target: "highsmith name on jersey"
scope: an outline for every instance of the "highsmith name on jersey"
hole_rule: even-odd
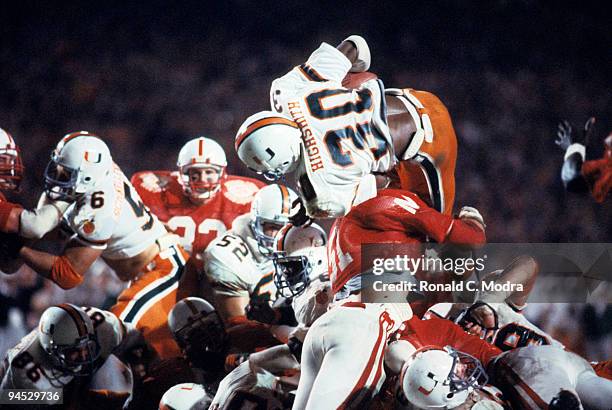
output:
[[[360,88],[351,90],[344,88],[341,83],[351,67],[351,63],[339,50],[323,42],[320,47],[312,53],[307,62],[293,69],[285,75],[273,81],[271,88],[271,107],[277,112],[296,122],[301,131],[304,149],[300,174],[306,173],[319,203],[333,202],[341,204],[346,213],[354,203],[359,189],[375,190],[372,178],[363,178],[373,172],[385,172],[394,165],[395,159],[387,123],[383,83],[379,80],[373,79],[362,84]],[[368,183],[368,187],[358,188],[361,183]],[[306,197],[307,202],[313,199]]]

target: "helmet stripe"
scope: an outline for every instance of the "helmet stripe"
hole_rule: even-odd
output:
[[[288,232],[291,228],[293,225],[289,223],[289,224],[285,225],[278,233],[279,237],[277,243],[277,251],[282,252],[285,250],[285,240]]]
[[[64,303],[57,306],[66,311],[76,324],[79,337],[83,337],[87,335],[87,328],[82,318],[73,306],[67,303]]]
[[[256,121],[247,127],[247,129],[236,137],[235,145],[235,149],[238,150],[239,146],[243,143],[246,138],[254,132],[266,126],[277,124],[287,125],[293,128],[298,128],[297,124],[293,121],[280,117],[267,117]]]
[[[64,143],[64,144],[73,139],[78,137],[85,136],[92,136],[86,131],[79,131],[77,132],[73,132],[66,135],[62,140]]]
[[[203,151],[204,139],[202,138],[200,138],[198,142],[198,153],[199,157],[202,157],[203,155],[204,149]]]
[[[187,299],[182,299],[193,314],[198,314],[199,312],[194,303],[190,300],[186,298]]]
[[[283,215],[288,214],[291,206],[290,201],[290,197],[289,192],[286,186],[282,185],[278,185],[281,192],[282,202],[282,210],[281,212]]]

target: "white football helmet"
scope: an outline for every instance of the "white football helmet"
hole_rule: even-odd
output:
[[[486,373],[480,362],[472,356],[455,350],[448,345],[443,349],[433,349],[419,350],[413,354],[412,360],[407,361],[402,370],[401,377],[401,383],[403,392],[408,401],[419,408],[428,409],[448,409],[456,407],[464,403],[472,391],[487,383]]]
[[[292,190],[284,185],[276,184],[272,184],[261,189],[256,193],[252,202],[250,214],[251,218],[250,226],[255,238],[264,254],[268,254],[272,252],[276,233],[288,223],[290,214],[294,201],[298,199],[297,194]]]
[[[271,111],[262,111],[247,118],[238,131],[235,140],[235,149],[242,162],[246,164],[248,168],[260,174],[270,180],[277,180],[283,175],[292,171],[297,167],[301,153],[301,132],[296,123]]]
[[[22,180],[24,168],[22,162],[19,148],[18,147],[10,134],[1,128],[0,129],[0,190],[17,190]]]
[[[159,404],[159,410],[196,410],[207,409],[210,405],[212,400],[202,385],[193,383],[183,383],[174,386],[167,390],[162,397]]]
[[[92,321],[86,313],[78,307],[67,303],[59,305],[50,307],[44,311],[40,319],[38,331],[38,339],[41,346],[50,357],[55,368],[65,375],[76,375],[81,376],[93,374],[94,364],[100,353],[100,347]]]
[[[303,293],[314,278],[328,276],[327,241],[327,236],[325,232],[319,225],[313,223],[308,226],[295,226],[289,224],[279,231],[275,239],[273,261],[275,266],[274,283],[283,297],[295,297]]]
[[[203,299],[195,297],[188,297],[176,303],[168,315],[168,325],[177,343],[195,367],[203,368],[212,356],[219,356],[227,347],[227,336],[222,322],[216,310],[210,303]]]
[[[95,189],[97,185],[111,174],[113,167],[113,161],[108,146],[98,137],[86,131],[79,131],[65,135],[52,153],[50,161],[45,172],[45,189],[50,198],[57,199],[74,200],[77,195],[85,193]]]
[[[211,198],[221,189],[222,181],[225,176],[225,172],[227,165],[226,155],[222,147],[215,141],[211,139],[203,137],[199,137],[188,141],[181,149],[178,156],[177,164],[180,176],[179,180],[186,196],[190,197],[196,200],[206,200]],[[200,171],[199,173],[189,172],[194,169]]]

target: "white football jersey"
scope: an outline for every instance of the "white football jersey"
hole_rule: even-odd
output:
[[[250,221],[250,213],[236,217],[232,225],[232,229],[214,240],[208,245],[204,253],[204,271],[216,293],[227,296],[239,296],[268,298],[271,302],[275,300],[277,291],[273,281],[274,266],[272,260],[263,255],[249,225]]]
[[[552,346],[529,346],[524,348],[514,349],[503,353],[494,360],[492,383],[500,386],[512,401],[512,397],[516,397],[517,404],[526,409],[537,409],[548,408],[547,404],[563,389],[577,394],[584,408],[591,409],[609,409],[612,402],[612,381],[597,376],[592,367],[586,360],[574,353]]]
[[[314,321],[328,310],[333,299],[333,294],[331,290],[331,282],[328,280],[323,281],[317,278],[310,282],[308,286],[302,294],[292,299],[292,306],[297,322],[305,327],[311,326]]]
[[[520,342],[530,345],[552,345],[563,349],[564,345],[558,341],[531,322],[521,313],[513,309],[506,303],[488,303],[496,312],[498,320],[498,329],[493,337],[494,344],[504,350],[508,350],[516,348]],[[469,308],[471,304],[451,303],[439,303],[429,308],[428,313],[432,312],[437,316],[445,318],[454,321],[463,310]]]
[[[133,186],[115,163],[112,175],[103,181],[95,191],[87,193],[77,201],[70,206],[64,215],[64,219],[75,234],[75,239],[84,245],[103,250],[102,257],[109,259],[126,259],[134,256],[143,251],[167,232],[165,228],[155,215],[151,214],[140,198]]]
[[[270,92],[272,109],[297,123],[301,131],[304,151],[298,173],[307,208],[314,206],[325,210],[325,204],[336,204],[344,209],[344,215],[354,204],[361,183],[368,183],[370,192],[372,179],[364,177],[373,172],[385,172],[395,164],[395,157],[387,123],[383,83],[379,80],[366,81],[359,89],[345,89],[341,83],[351,67],[351,63],[339,50],[323,42],[320,47],[312,53],[307,62],[293,69],[285,75],[273,81]],[[303,175],[306,175],[314,193],[309,193],[310,187],[304,187]]]
[[[38,339],[38,330],[35,329],[27,335],[14,347],[8,351],[3,364],[3,370],[0,374],[3,378],[0,382],[0,389],[29,389],[41,391],[61,391],[65,385],[71,382],[74,376],[65,374],[54,368],[53,363],[49,355],[45,352]],[[94,327],[100,346],[100,355],[96,363],[98,369],[101,368],[114,351],[121,345],[127,333],[123,323],[112,313],[95,308],[88,307],[83,309],[93,321]],[[125,378],[122,375],[119,379]]]
[[[220,382],[219,387],[209,409],[214,410],[245,409],[251,408],[266,409],[278,409],[285,408],[279,398],[281,395],[277,380],[275,376],[264,369],[259,368],[253,371],[248,361],[240,365],[231,372]]]

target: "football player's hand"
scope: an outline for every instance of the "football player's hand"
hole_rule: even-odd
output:
[[[261,323],[268,324],[273,324],[277,322],[278,316],[276,312],[270,305],[267,301],[261,301],[251,300],[245,309],[247,319],[257,321]]]
[[[135,379],[137,380],[141,380],[147,377],[149,366],[158,359],[154,350],[147,344],[139,344],[131,348],[122,355],[121,360],[129,365]]]
[[[566,120],[564,120],[558,124],[557,134],[557,138],[554,142],[565,152],[572,143],[572,129],[571,124]]]
[[[476,208],[468,206],[463,206],[459,213],[458,218],[464,221],[468,221],[474,223],[481,229],[484,231],[486,227],[484,220],[480,212]]]
[[[466,332],[476,335],[489,342],[492,342],[494,334],[497,329],[497,323],[496,314],[488,304],[483,304],[476,307],[470,308],[469,314],[462,326]]]

